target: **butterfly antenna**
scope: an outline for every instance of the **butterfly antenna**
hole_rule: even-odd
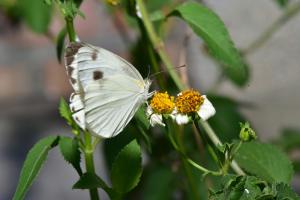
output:
[[[168,70],[164,70],[157,72],[153,74],[152,74],[149,76],[147,77],[151,78],[157,75],[162,73],[166,73],[167,71]],[[185,64],[180,66],[173,68],[175,69],[170,69],[173,70],[179,70],[179,69],[187,66]]]
[[[151,69],[150,65],[148,65],[148,73],[147,77],[149,78],[150,77]]]

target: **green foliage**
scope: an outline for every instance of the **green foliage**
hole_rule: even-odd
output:
[[[59,112],[61,116],[65,119],[69,126],[70,125],[72,127],[72,131],[75,135],[79,135],[80,133],[80,128],[73,119],[72,117],[72,113],[67,102],[62,98],[61,98],[59,106]]]
[[[197,3],[193,2],[188,2],[178,6],[171,14],[179,17],[189,24],[196,34],[204,40],[210,51],[220,62],[226,75],[235,83],[241,86],[245,85],[248,80],[248,70],[242,58],[239,53],[236,49],[224,24],[220,18],[211,10]]]
[[[249,122],[244,122],[246,123],[240,123],[241,129],[240,134],[239,136],[241,140],[245,142],[257,139],[257,136],[255,132],[250,126]]]
[[[111,176],[112,185],[114,190],[121,194],[126,193],[133,189],[138,183],[140,179],[140,177],[142,173],[142,162],[141,151],[140,147],[136,141],[137,140],[134,140],[127,145],[126,145],[118,155],[115,160],[112,167]]]
[[[91,173],[84,173],[77,182],[73,185],[73,189],[88,189],[103,188],[107,189],[108,187],[105,182],[95,174]]]
[[[66,102],[64,98],[61,98],[59,106],[59,112],[62,117],[66,120],[69,125],[71,125],[73,123],[72,114],[69,107],[68,103]]]
[[[52,7],[51,5],[47,5],[43,0],[18,0],[18,3],[21,14],[25,22],[30,29],[35,32],[40,33],[44,33],[48,31],[48,27],[50,23],[52,14]]]
[[[284,8],[288,5],[289,1],[290,0],[273,0],[282,8]]]
[[[61,153],[66,161],[70,163],[75,168],[79,175],[83,174],[82,173],[82,171],[80,165],[81,158],[79,149],[78,142],[77,140],[69,137],[61,137],[59,142],[59,146]]]
[[[270,182],[270,183],[275,182],[281,182],[289,184],[291,180],[293,173],[293,169],[291,163],[286,155],[284,154],[274,146],[270,144],[266,144],[257,142],[248,142],[250,143],[245,143],[240,147],[235,158],[239,165],[249,173],[254,174],[263,179]]]
[[[42,139],[34,145],[28,153],[24,163],[21,171],[18,185],[15,193],[13,197],[13,200],[20,200],[24,199],[26,193],[30,187],[44,163],[47,157],[49,150],[56,146],[58,142],[59,138],[60,137],[54,136],[50,136]]]
[[[209,200],[268,200],[295,200],[299,199],[299,196],[291,190],[290,186],[282,183],[276,183],[270,184],[253,176],[238,176],[228,175],[223,178],[223,182],[220,190],[216,191],[217,192],[212,191]]]
[[[59,33],[57,37],[56,44],[56,48],[57,58],[60,63],[61,63],[61,59],[65,45],[64,44],[65,39],[66,35],[66,33],[67,33],[65,28],[63,28]]]
[[[152,170],[150,174],[148,174],[148,178],[145,180],[142,193],[143,195],[143,199],[146,200],[162,200],[171,199],[171,196],[174,189],[174,185],[173,182],[175,179],[174,175],[170,170],[165,167],[160,166]]]

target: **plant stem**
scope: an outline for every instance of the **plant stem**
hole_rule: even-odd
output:
[[[192,192],[193,198],[194,199],[200,199],[200,195],[196,185],[195,182],[191,169],[185,155],[185,151],[184,146],[182,143],[182,138],[180,136],[180,132],[177,132],[177,142],[178,146],[177,146],[180,153],[180,155],[183,165],[184,171],[186,175],[188,181]],[[199,169],[198,167],[197,169]]]
[[[67,31],[68,33],[70,43],[71,42],[75,42],[76,40],[76,35],[73,22],[73,18],[69,17],[67,17],[65,18]]]
[[[147,32],[149,38],[155,50],[156,50],[162,61],[165,65],[169,73],[177,87],[181,90],[185,89],[185,85],[182,82],[179,76],[175,70],[173,65],[165,50],[164,43],[156,33],[150,19],[144,3],[143,0],[136,0],[137,5],[141,14],[143,23]]]
[[[252,52],[263,45],[266,41],[268,41],[273,34],[281,27],[290,19],[297,14],[300,10],[300,2],[288,7],[287,7],[282,15],[272,24],[271,24],[269,28],[265,31],[253,42],[247,48],[243,50],[242,51],[243,55],[248,54]]]
[[[85,157],[86,171],[89,173],[93,173],[94,175],[95,171],[93,155],[94,148],[92,144],[92,137],[90,133],[86,132],[85,133],[85,153],[84,151]],[[93,200],[100,200],[97,189],[89,189],[90,199]]]
[[[208,136],[215,146],[222,145],[222,143],[209,124],[209,123],[201,119],[199,119],[199,122],[202,126],[206,132]],[[239,175],[245,175],[244,171],[242,170],[236,162],[237,161],[233,160],[230,165],[231,165],[231,168]]]

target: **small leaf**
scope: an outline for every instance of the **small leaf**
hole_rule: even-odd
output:
[[[189,24],[189,25],[197,35],[203,39],[213,56],[220,61],[226,75],[235,83],[241,86],[245,85],[248,79],[248,71],[246,66],[242,58],[239,53],[236,49],[224,24],[220,18],[211,10],[197,3],[193,2],[187,2],[176,7],[174,11],[168,16],[174,15],[179,17]]]
[[[96,174],[92,173],[84,173],[77,182],[73,185],[73,189],[88,189],[103,188],[108,188],[108,187],[104,181],[99,177]]]
[[[69,107],[68,103],[66,102],[64,98],[61,98],[59,106],[59,112],[62,117],[67,121],[69,125],[71,125],[73,120],[72,118],[72,114]]]
[[[287,156],[278,149],[272,145],[255,142],[251,142],[247,143],[244,143],[240,148],[237,153],[235,158],[238,163],[242,168],[251,173],[256,175],[261,178],[272,183],[273,182],[283,182],[289,184],[291,180],[293,174],[293,170],[292,165]]]
[[[59,33],[57,37],[56,46],[57,60],[58,58],[59,63],[61,63],[61,60],[63,52],[64,46],[65,46],[64,43],[66,35],[66,30],[64,27]]]
[[[13,197],[13,200],[20,200],[24,199],[26,193],[30,187],[44,163],[47,157],[49,150],[56,146],[59,139],[59,137],[57,136],[50,136],[42,139],[33,146],[27,155],[21,171],[18,185],[15,193]]]
[[[50,25],[52,11],[52,7],[51,5],[47,5],[43,0],[18,0],[18,4],[20,8],[20,10],[26,24],[30,27],[32,31],[39,33],[45,33],[48,29],[49,23]]]
[[[111,174],[111,179],[113,187],[114,190],[118,192],[123,194],[128,192],[134,188],[138,183],[140,179],[140,177],[142,173],[142,164],[141,151],[140,147],[136,141],[137,140],[134,140],[131,142],[123,148],[116,158],[113,164]]]
[[[81,160],[79,148],[77,140],[67,137],[61,137],[59,143],[60,150],[65,160],[71,164],[75,168],[79,175],[82,175],[82,171],[80,165],[80,160]]]

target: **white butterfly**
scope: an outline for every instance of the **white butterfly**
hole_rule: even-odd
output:
[[[65,55],[65,63],[70,80],[73,87],[74,91],[70,98],[70,108],[73,113],[73,118],[80,127],[85,130],[89,130],[92,134],[106,138],[113,137],[120,133],[133,117],[137,110],[152,94],[148,91],[151,84],[149,79],[144,80],[135,67],[122,58],[104,49],[80,42],[76,42],[71,44],[66,48]]]

